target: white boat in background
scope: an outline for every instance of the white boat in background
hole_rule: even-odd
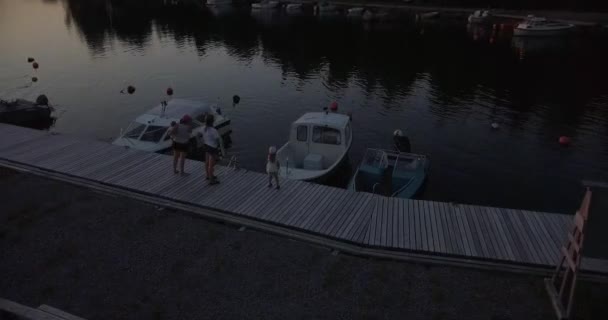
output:
[[[554,36],[563,35],[575,29],[575,25],[571,24],[548,20],[542,17],[537,17],[530,15],[522,23],[518,24],[514,30],[514,36]]]
[[[428,12],[416,15],[418,21],[419,20],[425,20],[436,19],[440,17],[440,13],[436,11],[432,11],[434,12]]]
[[[293,123],[290,130],[289,141],[278,150],[277,157],[281,164],[279,175],[283,178],[308,181],[313,180],[319,180],[336,169],[345,158],[352,144],[352,133],[350,117],[342,114],[329,112],[311,112],[305,114]]]
[[[278,8],[279,4],[279,1],[267,1],[265,0],[258,3],[252,3],[251,6],[252,9],[274,9]]]
[[[353,8],[349,8],[347,11],[347,16],[350,17],[361,17],[364,13],[366,9],[363,7],[355,7]]]
[[[289,13],[301,13],[303,8],[302,4],[296,3],[294,4],[287,4],[285,7],[286,12]]]
[[[231,5],[233,1],[234,0],[206,0],[206,5],[209,6],[218,6]]]
[[[120,136],[112,142],[115,145],[129,147],[134,149],[151,152],[164,152],[171,148],[172,142],[168,134],[168,130],[172,122],[178,123],[181,118],[185,115],[189,115],[193,121],[193,129],[191,143],[193,149],[198,149],[202,147],[202,143],[198,139],[197,133],[201,132],[204,128],[204,119],[207,114],[211,114],[215,117],[214,126],[222,137],[227,137],[231,132],[231,127],[229,119],[221,115],[221,111],[216,105],[208,104],[201,100],[187,99],[173,99],[166,103],[162,103],[136,118],[126,129],[122,131]]]
[[[477,23],[484,23],[488,21],[491,17],[491,15],[489,11],[485,10],[476,10],[476,11],[468,16],[468,22],[472,24]]]

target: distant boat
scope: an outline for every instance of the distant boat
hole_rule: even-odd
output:
[[[8,101],[0,100],[0,122],[18,125],[23,125],[27,126],[31,124],[50,120],[53,109],[48,103],[48,99],[44,95],[40,95],[35,102],[22,99],[17,99],[13,101]]]
[[[435,11],[431,12],[430,12],[419,14],[417,16],[418,20],[427,20],[439,18],[440,14],[439,12]]]
[[[233,1],[231,0],[207,0],[206,3],[207,6],[217,6],[228,5],[232,4]]]
[[[429,165],[429,161],[427,157],[423,155],[388,150],[374,149],[367,149],[362,161],[349,184],[349,190],[359,192],[365,192],[406,199],[413,198],[420,190],[425,182]]]
[[[279,1],[267,1],[265,0],[258,3],[252,3],[251,6],[252,9],[274,9],[278,8],[279,4]]]
[[[349,8],[347,11],[347,16],[350,17],[361,17],[364,13],[367,10],[363,7],[355,7],[353,8]]]
[[[337,113],[327,112],[311,112],[303,115],[291,125],[289,141],[278,150],[277,157],[281,165],[279,175],[283,178],[308,181],[315,180],[320,180],[334,171],[345,158],[352,144],[351,120],[349,116]]]
[[[488,21],[491,17],[491,15],[489,11],[485,10],[476,10],[476,11],[468,16],[468,22],[472,24],[477,23],[484,23]]]
[[[337,7],[336,6],[326,2],[323,2],[315,6],[315,8],[318,13],[333,13],[337,11]]]
[[[285,7],[286,12],[289,13],[301,13],[303,8],[302,4],[296,3],[298,4],[287,4]]]
[[[514,30],[514,36],[557,36],[566,34],[571,31],[576,27],[572,24],[570,24],[548,20],[542,17],[537,17],[529,15],[522,23],[518,24]]]
[[[217,106],[206,103],[202,100],[184,99],[173,99],[166,103],[166,105],[162,103],[136,118],[121,134],[113,143],[115,145],[128,147],[139,150],[151,152],[164,152],[170,149],[172,145],[172,141],[168,135],[168,131],[172,122],[178,122],[185,115],[189,115],[193,120],[193,128],[191,144],[192,149],[199,149],[203,145],[197,140],[197,133],[203,132],[205,115],[210,114],[214,116],[214,125],[221,137],[227,137],[231,132],[230,119],[221,115],[221,111]]]

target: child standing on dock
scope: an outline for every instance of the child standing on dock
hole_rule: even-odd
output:
[[[172,148],[173,146],[173,169],[175,174],[181,173],[182,175],[185,174],[184,169],[185,160],[189,147],[189,140],[192,132],[191,119],[190,115],[184,115],[180,120],[179,124],[172,122],[169,131],[169,135],[173,141]],[[179,172],[177,168],[178,162],[180,171]]]
[[[276,182],[276,189],[278,190],[280,189],[278,173],[280,168],[280,164],[276,156],[276,151],[277,153],[276,147],[272,146],[269,148],[269,152],[267,161],[266,170],[268,174],[269,181],[268,186],[270,189],[272,186],[272,179],[274,178]]]

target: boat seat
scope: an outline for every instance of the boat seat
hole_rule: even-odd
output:
[[[307,155],[304,159],[303,164],[303,169],[308,170],[323,170],[323,156],[319,154],[316,154],[312,153]]]

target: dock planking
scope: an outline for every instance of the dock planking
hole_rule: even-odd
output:
[[[55,174],[78,178],[91,184],[97,184],[172,200],[237,216],[245,217],[299,231],[379,249],[399,250],[421,254],[448,256],[452,258],[473,259],[516,265],[554,266],[559,256],[559,248],[563,243],[572,224],[570,215],[427,201],[390,198],[364,193],[353,193],[343,189],[298,181],[282,180],[281,190],[267,188],[268,180],[265,174],[218,166],[216,172],[222,182],[216,186],[210,186],[205,179],[203,163],[188,160],[186,164],[187,175],[183,176],[172,173],[172,156],[142,152],[97,141],[89,141],[68,135],[57,134],[0,124],[0,136],[7,138],[0,141],[0,162],[37,169]],[[608,273],[608,264],[604,261],[590,261],[582,266],[596,272]]]

